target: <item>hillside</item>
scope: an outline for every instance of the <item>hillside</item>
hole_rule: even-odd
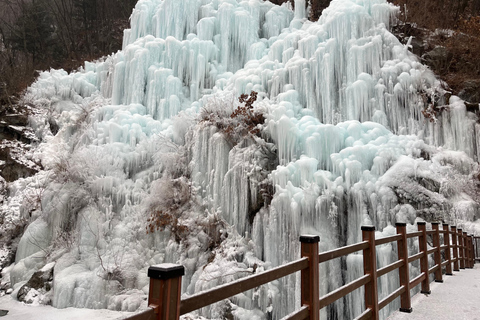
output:
[[[406,0],[397,0],[392,2],[400,7],[400,22],[394,30],[397,35],[405,44],[411,36],[412,51],[422,59],[440,78],[446,82],[452,93],[459,96],[466,101],[472,104],[472,110],[479,107],[474,105],[480,103],[480,19],[480,1],[476,0],[454,1],[428,1]]]

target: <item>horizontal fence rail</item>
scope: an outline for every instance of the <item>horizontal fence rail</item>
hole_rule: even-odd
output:
[[[306,235],[300,237],[301,249],[301,258],[281,266],[228,283],[181,299],[181,281],[185,271],[183,265],[163,264],[150,267],[148,273],[150,284],[148,301],[149,309],[128,318],[132,320],[177,320],[182,315],[228,298],[267,283],[301,271],[301,306],[295,311],[286,316],[281,320],[320,320],[320,310],[359,288],[364,287],[365,311],[355,319],[379,319],[379,311],[400,296],[400,312],[412,312],[410,290],[421,284],[421,293],[430,293],[430,274],[434,274],[434,282],[443,282],[443,268],[446,275],[452,275],[452,271],[468,268],[473,268],[475,261],[480,259],[480,238],[469,235],[461,229],[444,224],[440,230],[440,223],[432,222],[432,230],[426,230],[426,222],[417,222],[418,231],[407,233],[405,222],[396,224],[396,235],[375,239],[375,228],[371,226],[362,226],[362,242],[319,253],[319,236]],[[334,290],[323,296],[319,297],[319,264],[354,253],[362,250],[364,272],[363,276]],[[377,278],[398,269],[400,286],[381,300],[378,299]],[[377,269],[376,246],[388,243],[397,243],[398,258],[395,262]],[[421,274],[410,280],[409,264],[419,259]],[[409,255],[408,248],[408,239],[418,238],[419,252]],[[433,254],[434,266],[429,268],[428,260],[429,254]],[[431,238],[432,247],[428,249],[427,238]],[[440,242],[442,234],[443,243]]]
[[[309,264],[308,258],[304,258],[273,269],[258,274],[243,278],[233,282],[219,286],[210,290],[198,293],[187,298],[181,301],[180,310],[180,315],[182,315],[201,308],[243,292],[257,287],[285,276],[308,268]]]

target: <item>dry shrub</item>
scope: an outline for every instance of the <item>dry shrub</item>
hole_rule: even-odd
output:
[[[437,43],[446,47],[449,53],[449,59],[448,64],[444,72],[440,72],[433,70],[438,74],[440,74],[457,95],[463,86],[464,82],[470,79],[477,79],[480,74],[480,38],[477,36],[457,31],[456,31],[454,35],[445,39],[436,39]],[[478,28],[479,24],[474,26],[464,26],[467,28]],[[476,19],[480,17],[475,17]]]
[[[163,231],[167,229],[171,231],[177,242],[185,239],[190,230],[186,224],[184,224],[180,218],[183,212],[188,209],[191,198],[191,185],[189,181],[184,178],[170,179],[165,177],[156,181],[152,185],[152,190],[151,194],[153,198],[150,202],[149,206],[150,210],[149,217],[147,220],[146,233],[151,233],[158,231]]]
[[[256,102],[258,93],[253,91],[248,95],[243,93],[238,99],[240,105],[229,114],[221,105],[213,107],[212,106],[208,106],[203,109],[201,113],[201,122],[216,126],[225,136],[227,140],[233,145],[235,145],[240,141],[246,137],[259,136],[261,131],[259,126],[265,122],[264,114],[254,109],[253,104]]]
[[[261,132],[257,125],[264,123],[265,119],[262,113],[254,111],[253,104],[257,99],[258,92],[253,91],[249,94],[251,95],[243,94],[238,99],[240,103],[244,103],[244,105],[237,108],[230,116],[230,118],[235,119],[239,122],[240,126],[234,126],[234,123],[230,123],[230,125],[225,128],[225,134],[230,135],[236,134],[237,135],[244,136],[248,134],[257,135]]]
[[[216,214],[205,217],[198,217],[194,224],[197,228],[191,229],[181,218],[181,213],[177,211],[157,210],[151,212],[147,222],[147,234],[159,231],[169,230],[177,243],[184,242],[188,237],[190,235],[201,230],[208,236],[206,247],[210,251],[220,246],[221,242],[229,235],[226,232],[226,224],[224,220],[219,219]]]
[[[147,234],[152,233],[156,231],[163,231],[166,229],[170,230],[174,236],[176,241],[179,242],[185,239],[190,232],[190,230],[188,226],[180,222],[176,214],[175,210],[171,211],[161,210],[156,210],[151,212],[149,217],[147,221]]]
[[[480,75],[480,16],[472,16],[467,18],[462,18],[458,23],[458,27],[454,36],[448,38],[446,41],[447,48],[453,53],[453,67],[472,76],[476,76]]]
[[[223,220],[219,218],[217,214],[210,214],[203,220],[198,222],[197,225],[201,226],[201,230],[203,230],[208,236],[208,250],[212,251],[220,246],[221,242],[229,236],[226,231],[227,227],[227,223]]]
[[[441,29],[451,29],[457,27],[457,22],[462,15],[471,14],[476,14],[476,11],[474,7],[474,0],[459,0],[455,1],[445,0],[389,0],[394,4],[399,6],[401,11],[401,20],[415,23],[418,27],[433,30],[440,28]]]
[[[194,199],[190,182],[185,178],[171,179],[165,177],[154,182],[152,188],[151,197],[149,205],[149,216],[147,220],[146,231],[147,234],[168,230],[177,243],[183,242],[188,243],[188,237],[194,236],[199,232],[204,232],[207,236],[205,244],[204,242],[205,249],[212,250],[218,247],[223,240],[228,236],[226,233],[227,225],[224,220],[220,219],[217,214],[206,213],[205,215],[191,215],[191,210]]]

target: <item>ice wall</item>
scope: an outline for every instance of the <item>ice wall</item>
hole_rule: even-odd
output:
[[[360,241],[360,225],[375,224],[379,237],[392,234],[395,221],[407,222],[413,230],[417,219],[442,220],[457,224],[479,218],[472,175],[477,169],[476,119],[456,97],[444,101],[438,80],[387,30],[398,9],[383,0],[333,0],[318,22],[307,21],[304,0],[297,0],[294,13],[287,3],[280,7],[260,0],[140,0],[131,17],[131,29],[125,30],[123,50],[98,62],[86,63],[84,69],[68,74],[60,69],[42,73],[24,97],[39,107],[39,114],[31,121],[42,141],[35,156],[46,167],[39,187],[40,205],[22,212],[31,222],[21,241],[11,278],[17,287],[45,263],[56,261],[52,304],[60,309],[68,306],[136,310],[148,289],[147,266],[167,261],[185,264],[187,270],[182,290],[188,294],[296,259],[299,255],[298,236],[303,233],[320,234],[322,251]],[[221,303],[198,313],[209,318],[223,318],[228,312],[238,319],[265,318],[279,319],[298,306],[299,284],[296,275],[233,298],[232,305]],[[321,265],[321,289],[324,294],[363,274],[360,254]],[[245,120],[231,115],[240,104],[237,96],[255,90],[259,95],[250,112],[261,113],[266,121],[256,126],[257,133],[245,133]],[[334,319],[351,319],[361,313],[362,292],[357,292],[322,310],[322,316]],[[387,265],[395,255],[394,247],[379,247],[379,265]],[[394,277],[380,279],[381,296],[390,293],[398,280]],[[158,214],[159,231],[147,233],[152,212]],[[16,197],[27,196],[25,185],[12,190],[9,202],[18,201]],[[53,134],[51,122],[57,123],[61,130]],[[23,183],[33,184],[37,176]]]

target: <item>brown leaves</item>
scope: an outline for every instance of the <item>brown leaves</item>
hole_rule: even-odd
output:
[[[259,125],[264,123],[265,119],[262,113],[254,110],[253,104],[257,101],[258,93],[252,90],[250,94],[242,94],[238,99],[240,105],[231,113],[225,112],[225,106],[217,105],[214,103],[203,108],[201,114],[201,122],[216,126],[229,142],[234,145],[245,137],[259,135],[261,131]]]
[[[237,126],[233,123],[225,128],[224,132],[228,135],[236,134],[243,135],[243,136],[249,134],[256,135],[260,133],[260,129],[258,127],[259,124],[263,124],[265,120],[263,114],[259,112],[255,112],[253,109],[253,104],[257,99],[258,92],[251,91],[250,95],[242,94],[238,99],[240,103],[244,103],[244,106],[239,106],[230,116],[230,118],[239,120],[239,125]],[[237,130],[242,129],[244,130]]]
[[[147,220],[146,233],[152,233],[156,231],[163,231],[168,228],[173,234],[177,242],[179,242],[186,238],[186,237],[190,231],[189,227],[181,223],[174,213],[167,210],[154,210],[151,214]]]

